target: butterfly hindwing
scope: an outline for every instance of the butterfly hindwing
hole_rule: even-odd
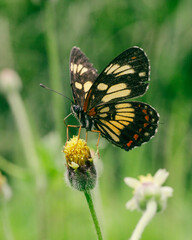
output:
[[[79,105],[80,107],[84,107],[83,106],[87,93],[95,80],[98,76],[97,71],[92,65],[88,59],[85,55],[79,48],[75,47],[73,47],[71,51],[70,63],[71,81],[72,90],[75,103]]]
[[[108,64],[108,65],[102,72],[95,81],[88,93],[87,98],[88,98],[84,105],[84,111],[90,110],[92,108],[100,104],[120,101],[124,99],[133,98],[144,94],[147,89],[148,85],[150,69],[148,58],[143,50],[137,47],[133,47],[128,49],[122,53]]]
[[[154,108],[147,104],[140,102],[120,102],[116,103],[104,104],[93,109],[95,113],[93,117],[95,126],[101,133],[103,136],[114,144],[128,151],[136,146],[140,146],[143,143],[149,141],[151,137],[155,134],[159,118],[158,114]],[[93,113],[93,110],[90,111]]]

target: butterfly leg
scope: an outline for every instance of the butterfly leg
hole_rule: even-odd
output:
[[[81,130],[82,126],[80,124],[79,129],[78,135],[78,139],[79,141]]]
[[[77,142],[73,150],[74,151],[76,149],[80,136],[82,126],[81,125],[77,127],[79,127],[78,137],[77,138]]]
[[[79,139],[81,128],[81,126],[77,125],[67,125],[67,138],[66,143],[69,139],[69,127],[78,128],[80,128],[80,130],[78,134],[78,139]]]
[[[65,117],[63,121],[64,121],[65,126],[68,127],[68,125],[67,125],[65,120],[71,115],[73,114],[71,113],[69,114]]]
[[[67,140],[65,144],[66,146],[66,144],[69,139],[69,127],[78,128],[79,128],[78,137],[77,138],[77,142],[78,144],[78,140],[79,140],[82,127],[81,125],[67,125]],[[74,149],[75,151],[75,149],[77,145],[77,143]]]
[[[97,139],[97,143],[96,147],[97,145],[97,149],[96,153],[100,159],[99,148],[99,144],[101,133],[100,131],[96,130],[91,130],[91,132],[94,132],[99,133],[98,140]]]
[[[85,140],[87,144],[88,135],[88,131],[86,131]]]

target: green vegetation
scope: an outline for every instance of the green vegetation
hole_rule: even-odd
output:
[[[166,184],[174,189],[174,196],[168,200],[168,206],[165,212],[156,215],[143,234],[142,240],[160,240],[165,239],[186,240],[191,239],[192,211],[192,106],[191,82],[192,70],[192,47],[191,0],[164,1],[144,0],[139,1],[131,0],[99,0],[95,1],[81,0],[57,0],[53,1],[45,0],[0,0],[0,75],[7,68],[13,69],[13,78],[19,80],[13,88],[4,89],[0,84],[0,169],[12,190],[12,198],[5,204],[0,194],[0,239],[8,239],[31,240],[38,239],[55,240],[97,239],[85,198],[82,193],[72,190],[64,181],[65,162],[64,155],[61,151],[66,140],[66,128],[62,121],[70,112],[70,102],[58,95],[51,93],[39,87],[40,82],[72,98],[69,73],[69,56],[72,46],[78,46],[87,55],[99,72],[116,56],[124,50],[132,46],[138,46],[143,48],[149,57],[151,65],[151,81],[150,86],[146,94],[138,99],[153,106],[160,113],[160,121],[157,134],[151,141],[129,152],[112,146],[109,142],[102,138],[100,142],[100,155],[102,161],[97,163],[100,170],[99,182],[95,194],[97,212],[105,239],[113,240],[122,239],[128,239],[142,214],[125,210],[125,204],[132,196],[131,190],[127,188],[123,180],[125,176],[135,177],[149,173],[153,174],[160,168],[166,168],[170,175]],[[88,145],[96,150],[97,134],[89,133],[88,138]],[[68,117],[67,124],[77,124],[73,117]],[[78,132],[74,129],[70,129],[70,136]],[[84,129],[80,137],[85,138]],[[22,88],[18,85],[22,80]]]

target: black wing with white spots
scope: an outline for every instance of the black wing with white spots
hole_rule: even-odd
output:
[[[95,111],[93,118],[95,126],[101,133],[103,137],[110,141],[117,146],[124,149],[128,151],[136,146],[139,146],[145,142],[149,141],[151,137],[153,137],[157,129],[158,119],[159,121],[159,116],[155,109],[149,105],[141,102],[119,102],[115,103],[105,104],[101,106],[95,107],[94,111]]]
[[[84,110],[86,111],[100,104],[120,101],[125,99],[132,98],[139,96],[144,94],[148,87],[149,81],[150,68],[148,59],[144,51],[140,48],[136,47],[133,47],[128,49],[122,53],[108,64],[108,65],[102,72],[95,81],[88,93],[87,98],[88,98],[84,105]]]
[[[97,71],[92,65],[89,60],[85,55],[79,48],[75,47],[73,47],[71,51],[70,62],[71,82],[73,96],[75,103],[79,105],[81,107],[83,107],[84,103],[87,93],[95,80],[98,76]]]

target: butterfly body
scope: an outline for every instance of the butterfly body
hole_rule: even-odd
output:
[[[94,130],[93,129],[93,121],[89,115],[87,115],[79,105],[72,105],[71,108],[71,110],[73,114],[77,119],[80,123],[82,127],[83,128],[84,128],[88,131]]]
[[[126,150],[127,151],[148,141],[156,133],[159,116],[155,109],[149,105],[141,102],[133,101],[124,101],[127,99],[143,95],[148,88],[149,80],[150,68],[148,59],[143,50],[137,47],[133,47],[126,50],[108,64],[108,66],[98,75],[96,70],[82,51],[78,48],[74,47],[71,52],[70,66],[71,76],[71,84],[74,101],[71,110],[74,115],[79,121],[82,127],[89,131],[95,129],[100,131],[101,135],[117,146]]]

